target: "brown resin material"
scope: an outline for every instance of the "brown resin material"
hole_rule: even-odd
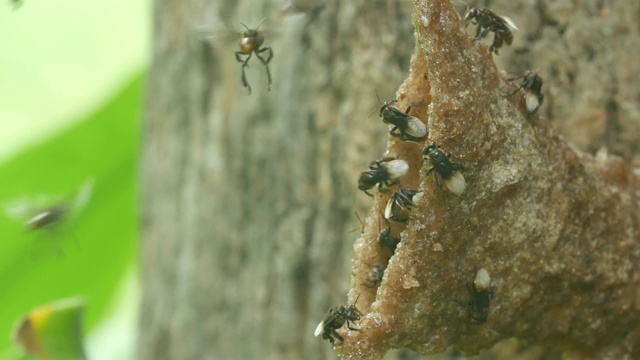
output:
[[[412,100],[423,99],[422,106],[414,107],[411,114],[428,123],[429,139],[417,144],[390,137],[387,155],[408,161],[411,171],[401,179],[401,186],[420,190],[408,224],[391,223],[392,232],[402,238],[394,254],[377,245],[378,234],[386,225],[383,218],[384,208],[393,191],[378,193],[363,234],[356,242],[349,299],[351,305],[359,295],[358,308],[364,315],[359,324],[360,331],[340,330],[345,342],[337,345],[338,354],[345,359],[381,359],[389,349],[407,347],[424,354],[440,353],[453,344],[470,355],[514,336],[534,344],[553,345],[570,356],[604,358],[640,357],[640,176],[621,160],[602,151],[593,156],[571,149],[544,117],[528,114],[522,96],[504,96],[518,86],[505,81],[488,50],[488,41],[474,41],[462,24],[461,18],[450,0],[415,0],[413,20],[417,40],[408,78],[398,91],[398,109],[404,109]],[[467,190],[458,197],[436,185],[432,176],[423,175],[430,165],[423,163],[421,149],[435,140],[451,160],[463,163]],[[470,285],[481,267],[489,272],[493,292],[486,321],[480,325],[469,318]],[[374,287],[367,286],[373,264],[386,266],[382,282]]]

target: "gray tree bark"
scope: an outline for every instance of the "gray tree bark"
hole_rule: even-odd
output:
[[[364,209],[371,199],[356,190],[356,177],[373,159],[383,156],[386,130],[376,115],[366,118],[379,108],[375,91],[388,101],[405,75],[413,45],[409,3],[379,1],[355,2],[328,1],[323,12],[308,27],[308,40],[304,40],[305,15],[275,17],[281,3],[227,0],[216,2],[163,0],[155,2],[153,60],[148,85],[142,164],[142,267],[144,288],[139,359],[228,359],[335,358],[329,344],[313,337],[313,331],[329,307],[346,300],[353,240],[360,228],[353,209]],[[226,21],[242,32],[241,22],[253,27],[265,16],[261,29],[268,30],[264,46],[271,46],[275,55],[270,65],[273,76],[273,87],[268,93],[264,66],[254,56],[246,73],[254,91],[249,97],[240,80],[240,66],[234,56],[240,36],[236,35],[230,45],[222,43],[218,23]],[[202,29],[214,29],[211,41],[203,39]]]
[[[371,199],[356,190],[356,176],[374,159],[384,157],[388,129],[373,112],[380,108],[374,92],[389,101],[406,75],[414,43],[410,1],[326,1],[324,10],[306,27],[307,15],[275,16],[282,2],[242,0],[204,1],[155,0],[154,5],[154,36],[144,118],[141,176],[142,238],[141,255],[143,292],[139,359],[293,359],[336,358],[328,343],[312,336],[314,328],[331,306],[346,302],[354,241],[360,228],[354,210],[364,218]],[[638,71],[638,39],[637,16],[640,6],[632,2],[608,5],[598,0],[586,1],[576,10],[568,0],[516,3],[495,0],[490,7],[513,18],[521,29],[510,48],[503,48],[496,60],[501,68],[518,72],[534,68],[545,78],[543,112],[576,146],[590,151],[604,145],[629,160],[638,162],[639,89],[626,79]],[[225,44],[219,24],[228,22],[237,32],[256,25],[265,17],[261,29],[268,30],[264,46],[271,46],[275,55],[270,65],[274,83],[269,93],[264,66],[253,56],[247,74],[254,93],[249,97],[240,80],[240,66],[234,56],[240,36]]]

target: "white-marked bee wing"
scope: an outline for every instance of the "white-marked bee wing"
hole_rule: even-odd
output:
[[[391,160],[385,164],[386,169],[387,169],[390,180],[394,180],[400,178],[408,172],[409,168],[408,163],[403,160]]]
[[[514,21],[508,17],[504,16],[499,16],[499,18],[503,20],[505,24],[506,24],[510,27],[515,30],[519,30]]]
[[[455,171],[450,178],[445,181],[445,185],[453,194],[457,195],[461,195],[465,190],[466,186],[466,182],[464,177],[459,171]]]
[[[384,215],[385,219],[390,220],[393,215],[393,206],[395,201],[395,197],[393,195],[388,201],[385,207]]]
[[[409,135],[416,138],[420,138],[426,136],[427,132],[427,130],[425,124],[417,118],[415,117],[410,117],[407,123],[407,127],[406,132]]]
[[[474,286],[476,290],[481,291],[485,290],[489,290],[491,285],[491,281],[490,276],[488,272],[485,268],[482,268],[477,271],[476,277],[474,281]]]
[[[533,91],[530,90],[525,93],[525,100],[527,109],[529,113],[533,113],[537,111],[541,104],[540,103],[538,94],[537,94]]]
[[[314,335],[316,337],[320,335],[324,330],[324,318],[318,325],[315,330]]]

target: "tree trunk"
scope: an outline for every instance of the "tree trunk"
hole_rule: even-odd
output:
[[[139,359],[335,358],[329,344],[313,337],[313,331],[330,306],[346,301],[353,241],[361,229],[353,209],[364,209],[371,200],[356,189],[356,177],[371,161],[384,154],[385,130],[376,114],[366,118],[379,108],[375,90],[388,101],[406,73],[413,44],[409,2],[328,2],[323,12],[309,25],[305,40],[305,16],[293,15],[279,19],[274,16],[280,3],[230,0],[217,2],[164,0],[155,2],[153,62],[149,77],[144,132],[142,183],[143,230],[142,265],[144,289]],[[217,29],[216,24],[227,20],[241,32],[241,22],[252,28],[265,18],[260,28],[267,30],[264,46],[271,46],[275,55],[270,63],[273,79],[271,92],[267,91],[265,68],[254,55],[247,73],[252,95],[242,86],[240,68],[234,57],[241,35],[236,35],[231,44],[221,44],[222,30],[205,40],[201,29]]]
[[[144,119],[141,180],[143,232],[141,253],[143,293],[139,359],[295,359],[336,358],[329,344],[311,335],[328,308],[347,301],[354,241],[361,230],[354,209],[363,217],[372,200],[357,190],[356,179],[372,160],[385,156],[389,129],[378,119],[376,89],[383,101],[391,99],[407,74],[414,43],[410,1],[325,1],[323,11],[316,15],[310,6],[305,14],[277,17],[280,1],[227,0],[211,1],[155,0],[154,5],[154,40]],[[492,2],[491,7],[513,18],[521,29],[511,48],[505,47],[495,59],[501,68],[519,72],[536,67],[544,78],[545,103],[540,111],[582,149],[591,150],[603,145],[637,162],[639,120],[638,89],[625,79],[640,66],[630,52],[638,50],[638,31],[635,20],[616,20],[620,14],[638,14],[638,4],[603,6],[601,1],[588,1],[572,13],[569,0],[520,5],[505,0]],[[265,68],[255,56],[249,61],[248,80],[253,90],[249,97],[241,82],[241,66],[234,57],[241,34],[226,44],[219,24],[228,23],[237,31],[257,26],[264,17],[265,47],[271,47],[275,56],[269,64],[274,82],[269,92]],[[623,64],[617,66],[618,53],[625,53]],[[615,42],[601,40],[615,33]]]

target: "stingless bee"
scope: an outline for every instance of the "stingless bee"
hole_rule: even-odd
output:
[[[272,83],[272,79],[268,65],[273,57],[273,51],[271,47],[262,47],[265,39],[263,33],[259,31],[259,27],[265,19],[263,19],[255,29],[250,29],[243,23],[241,23],[246,29],[243,34],[239,44],[241,50],[235,52],[236,60],[242,64],[242,75],[241,79],[243,84],[251,95],[252,89],[246,78],[245,70],[248,66],[248,62],[254,53],[262,63],[265,66],[268,78],[268,90],[270,91]],[[260,54],[267,53],[267,57],[265,58]]]
[[[386,204],[384,215],[385,219],[404,223],[409,220],[408,212],[414,207],[413,198],[420,191],[409,189],[403,189],[396,191]]]
[[[351,322],[359,320],[363,315],[356,307],[356,305],[358,298],[356,298],[355,304],[346,306],[342,304],[330,309],[328,313],[322,321],[318,325],[314,332],[314,336],[318,337],[321,333],[324,340],[329,340],[333,345],[336,339],[340,341],[340,343],[344,342],[343,338],[336,330],[342,327],[346,323],[348,329],[354,331],[359,331],[359,329],[351,327]]]
[[[387,228],[381,231],[380,232],[378,238],[378,243],[380,247],[389,249],[393,253],[394,253],[400,241],[400,239],[391,235],[391,228],[387,220]]]
[[[491,284],[491,279],[489,273],[485,268],[479,269],[473,282],[473,284],[467,283],[467,288],[471,298],[468,303],[468,313],[470,321],[476,324],[483,324],[488,319],[490,302],[493,295],[493,290]]]
[[[377,284],[381,283],[384,275],[384,269],[383,267],[379,265],[375,265],[372,269],[370,277],[362,284],[369,288],[374,288]]]
[[[370,196],[374,196],[367,191],[375,186],[378,185],[379,191],[384,191],[382,187],[384,185],[389,187],[397,183],[398,179],[407,173],[409,167],[406,161],[397,159],[389,157],[374,161],[369,165],[369,169],[361,173],[358,179],[358,188]]]
[[[69,206],[65,203],[59,203],[44,209],[43,209],[26,221],[25,228],[29,230],[35,230],[48,227],[53,227],[60,223],[64,219],[66,215],[69,210]]]
[[[57,202],[49,201],[45,206],[41,203],[36,205],[34,199],[31,201],[14,201],[5,208],[5,213],[9,218],[22,223],[27,230],[50,229],[54,228],[67,219],[71,212],[78,212],[88,201],[94,188],[94,179],[87,179],[80,187],[72,198],[68,198],[61,201],[59,198]]]
[[[532,114],[536,113],[542,104],[544,99],[544,96],[541,91],[543,80],[535,71],[527,71],[521,75],[506,80],[509,81],[522,79],[522,82],[516,90],[506,96],[513,96],[521,89],[525,90],[522,97],[525,101],[526,107],[529,113]]]
[[[514,38],[511,29],[518,30],[518,29],[514,22],[509,18],[505,16],[500,16],[486,8],[471,8],[466,13],[464,19],[464,26],[467,27],[469,22],[477,26],[475,40],[479,40],[485,37],[488,33],[490,31],[494,32],[494,40],[489,49],[490,53],[493,52],[498,56],[498,49],[505,43],[510,46]]]
[[[463,193],[466,187],[466,183],[464,177],[460,172],[463,168],[462,164],[457,162],[453,162],[448,159],[448,156],[439,150],[439,144],[433,142],[422,151],[423,155],[425,159],[431,163],[432,167],[427,171],[425,175],[433,172],[433,178],[437,185],[441,187],[443,183],[449,191],[456,195],[459,195]]]
[[[425,138],[428,133],[426,126],[421,120],[416,117],[409,115],[411,108],[420,104],[420,102],[410,104],[404,113],[391,105],[397,102],[397,100],[392,100],[392,101],[384,103],[380,109],[379,117],[382,117],[384,123],[394,126],[389,132],[391,136],[398,137],[404,141],[419,141]]]

